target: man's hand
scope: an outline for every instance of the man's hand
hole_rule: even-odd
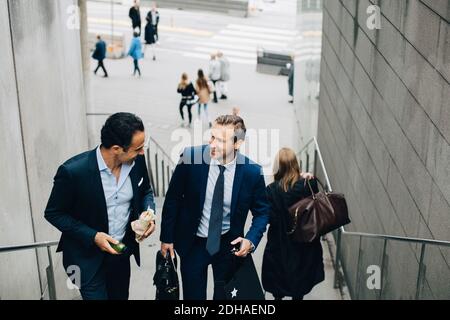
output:
[[[95,236],[95,244],[103,251],[114,255],[118,255],[119,253],[113,249],[110,245],[110,243],[114,244],[118,244],[119,242],[111,237],[111,236],[105,233],[101,232],[97,232]]]
[[[251,242],[247,239],[240,237],[231,242],[232,245],[237,245],[235,244],[241,243],[239,251],[235,252],[235,255],[239,257],[246,257],[252,250],[252,246]]]
[[[161,252],[164,257],[166,257],[167,251],[169,251],[172,258],[172,259],[175,258],[174,246],[173,243],[163,243],[162,241],[161,246]]]
[[[156,229],[155,222],[156,221],[151,221],[149,226],[147,230],[144,234],[143,237],[143,239],[145,239],[151,235],[155,230]]]

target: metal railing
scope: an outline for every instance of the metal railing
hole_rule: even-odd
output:
[[[361,267],[362,251],[362,238],[383,240],[383,244],[382,259],[380,268],[381,276],[383,280],[386,266],[386,251],[388,241],[397,241],[420,245],[420,252],[419,265],[416,284],[415,300],[420,299],[421,287],[426,271],[424,261],[426,246],[428,245],[450,247],[450,241],[445,241],[429,239],[378,234],[359,232],[354,232],[346,231],[343,226],[334,232],[336,246],[336,250],[334,260],[334,268],[335,272],[334,285],[335,288],[342,287],[345,276],[344,268],[341,257],[342,253],[342,237],[359,237],[359,244],[357,264],[356,285],[357,290],[355,299],[359,299],[359,283],[360,279],[359,275]],[[326,182],[325,187],[329,193],[333,191],[320,149],[316,137],[312,137],[297,154],[301,168],[305,167],[305,171],[310,172],[312,171],[315,176],[319,173],[317,165],[319,163],[321,172]],[[383,284],[382,282],[377,297],[381,300],[383,291]]]
[[[150,136],[146,152],[147,167],[149,175],[151,185],[154,192],[155,196],[165,196],[171,178],[176,165],[171,159],[171,158],[166,152],[160,145],[160,144]]]
[[[51,251],[51,247],[58,245],[58,241],[48,241],[44,242],[41,242],[29,244],[22,245],[6,246],[0,246],[0,254],[8,252],[15,252],[25,250],[29,250],[41,248],[46,248],[48,257],[49,264],[46,269],[47,283],[48,294],[50,300],[56,300],[57,296],[56,293],[56,289],[54,271],[54,265],[52,256]],[[44,290],[41,294],[41,301],[45,294]]]

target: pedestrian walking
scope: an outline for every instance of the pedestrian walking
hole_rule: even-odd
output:
[[[108,77],[108,74],[106,70],[103,62],[106,56],[106,43],[102,40],[100,35],[97,35],[97,41],[95,49],[92,56],[94,59],[98,61],[98,63],[96,69],[94,70],[94,74],[96,74],[99,68],[103,68],[102,69],[104,73],[104,77]]]
[[[195,89],[198,97],[199,98],[198,103],[198,113],[199,119],[206,120],[210,128],[212,125],[209,119],[208,110],[208,104],[210,99],[211,89],[206,78],[202,69],[198,69],[198,77],[196,81]],[[205,114],[202,118],[201,114]],[[202,110],[203,107],[203,112]]]
[[[294,64],[292,64],[288,63],[287,66],[289,70],[288,79],[288,87],[289,95],[291,96],[291,100],[290,98],[289,103],[293,103],[294,101],[294,72],[295,72],[294,68]]]
[[[130,8],[129,13],[129,19],[130,17],[132,24],[132,28],[134,32],[136,29],[136,27],[139,31],[138,32],[139,37],[141,33],[141,25],[140,6],[140,1],[138,0],[134,0],[134,5]]]
[[[218,60],[220,63],[220,71],[221,75],[219,85],[221,94],[220,99],[227,99],[228,89],[228,82],[230,79],[230,64],[228,59],[224,56],[222,52],[219,51],[217,54]]]
[[[141,75],[141,71],[139,67],[139,61],[142,57],[142,47],[139,35],[137,32],[134,32],[134,37],[132,40],[128,54],[130,56],[133,58],[134,67],[133,76],[135,76],[137,71],[138,73],[140,78]]]
[[[157,33],[157,26],[159,22],[159,14],[156,10],[156,7],[153,7],[148,13],[146,17],[147,25],[146,23],[145,32],[145,44],[150,46],[152,51],[153,60],[156,60],[155,49],[154,51],[154,46],[157,41],[158,36]]]
[[[213,86],[213,102],[216,103],[218,102],[217,92],[218,87],[216,84],[220,81],[221,77],[221,68],[220,63],[217,58],[217,56],[214,52],[210,57],[211,57],[209,65],[209,77],[212,82]]]
[[[192,107],[195,102],[194,100],[196,92],[192,82],[190,82],[187,73],[182,73],[181,80],[176,91],[181,94],[181,100],[179,106],[179,110],[182,120],[181,126],[183,127],[185,126],[184,107],[187,107],[189,123],[188,121],[188,127],[191,127],[192,119],[192,110],[191,112]]]
[[[295,300],[302,300],[304,295],[308,294],[314,286],[324,280],[324,273],[323,254],[320,239],[310,243],[297,243],[292,241],[288,234],[293,225],[292,218],[288,211],[289,207],[312,194],[305,179],[310,179],[310,185],[314,192],[318,192],[317,180],[309,173],[302,173],[294,151],[284,147],[278,152],[274,164],[274,182],[267,186],[267,194],[271,209],[267,241],[263,256],[262,273],[262,283],[265,290],[273,295],[277,301],[285,297],[291,297]]]

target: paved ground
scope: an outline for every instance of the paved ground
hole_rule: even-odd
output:
[[[293,107],[288,101],[287,88],[287,78],[256,73],[256,48],[262,44],[288,48],[296,36],[293,4],[295,0],[283,0],[274,5],[267,4],[267,10],[249,19],[219,15],[171,10],[160,10],[162,15],[160,32],[161,44],[156,48],[157,60],[153,61],[148,54],[141,62],[142,78],[132,77],[132,59],[106,60],[105,64],[111,77],[93,76],[91,82],[93,103],[88,118],[90,130],[89,137],[92,146],[99,142],[98,132],[107,114],[119,111],[128,111],[136,113],[144,120],[147,132],[161,144],[174,159],[183,146],[204,143],[208,137],[208,131],[202,136],[206,128],[198,118],[190,129],[180,127],[180,117],[178,111],[179,98],[176,89],[181,73],[186,72],[193,78],[199,68],[207,69],[209,52],[220,49],[229,56],[231,63],[231,80],[229,84],[229,99],[218,104],[209,103],[210,118],[214,119],[218,115],[231,112],[232,107],[238,106],[249,130],[248,139],[243,151],[264,166],[267,174],[271,171],[273,157],[280,147],[286,146],[294,148],[298,146],[298,129]],[[140,270],[133,264],[131,299],[154,299],[155,293],[152,279],[154,272],[156,252],[159,248],[159,233],[144,242],[142,246],[142,266]],[[333,272],[327,248],[324,242],[324,259],[326,267],[326,280],[315,288],[305,299],[341,299],[340,293],[332,288]],[[100,3],[89,3],[89,21],[91,30],[107,29],[109,23],[108,6]],[[116,6],[116,30],[129,33],[126,7]],[[258,272],[261,265],[265,236],[254,256]],[[209,297],[212,297],[212,277],[209,277]],[[93,70],[96,63],[92,62]],[[266,298],[271,298],[269,293]]]

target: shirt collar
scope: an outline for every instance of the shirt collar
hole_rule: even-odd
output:
[[[110,173],[111,173],[111,171],[107,166],[104,160],[100,150],[100,146],[98,146],[96,150],[97,162],[100,173],[102,171],[106,171]],[[135,161],[134,160],[131,164],[125,163],[122,164],[122,169],[127,169],[127,171],[129,167],[130,171],[134,166],[135,165]]]
[[[99,171],[109,170],[110,171],[105,162],[103,158],[100,150],[100,146],[98,146],[96,150],[96,154],[97,160]]]
[[[230,170],[236,167],[236,162],[237,156],[235,156],[233,160],[230,162],[224,165],[222,166],[224,166],[226,170]],[[211,165],[213,165],[217,166],[222,165],[217,159],[211,159]]]

